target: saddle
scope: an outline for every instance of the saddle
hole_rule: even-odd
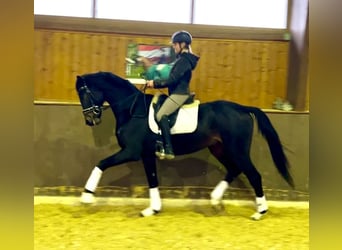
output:
[[[195,94],[191,93],[189,97],[186,101],[180,108],[170,115],[168,116],[169,120],[170,128],[170,133],[173,134],[186,133],[190,133],[194,131],[197,127],[198,109],[200,102],[199,100],[195,100]],[[156,119],[155,115],[158,111],[165,100],[168,96],[164,94],[157,93],[153,98],[150,106],[149,113],[149,124],[150,128],[154,133],[159,134],[159,128]]]

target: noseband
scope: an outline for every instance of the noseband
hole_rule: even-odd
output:
[[[84,91],[87,95],[89,100],[90,100],[91,106],[87,108],[83,108],[82,112],[83,112],[84,115],[88,115],[89,113],[93,113],[93,115],[97,116],[101,114],[102,110],[101,107],[95,104],[94,100],[96,100],[95,96],[94,95],[90,90],[86,84],[84,78],[80,77],[81,78],[83,82],[83,86],[78,89],[79,94],[80,93]]]

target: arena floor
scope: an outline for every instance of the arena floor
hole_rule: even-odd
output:
[[[206,200],[163,199],[163,211],[156,216],[144,218],[139,216],[140,211],[148,206],[148,199],[120,198],[107,198],[101,197],[97,198],[96,205],[86,206],[80,204],[77,197],[68,197],[34,196],[34,249],[80,249],[84,250],[91,249],[107,250],[114,249],[187,249],[244,249],[248,250],[261,249],[297,250],[309,249],[309,202],[275,202],[269,201],[269,212],[259,221],[254,221],[249,218],[254,211],[254,203],[247,201],[224,201],[223,206],[220,210],[213,209]]]

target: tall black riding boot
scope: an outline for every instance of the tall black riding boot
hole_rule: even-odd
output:
[[[170,160],[174,158],[175,158],[172,145],[171,138],[169,123],[168,118],[165,114],[161,119],[159,123],[159,126],[161,130],[164,143],[165,154],[165,158]]]

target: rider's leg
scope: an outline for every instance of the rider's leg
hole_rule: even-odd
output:
[[[165,156],[168,159],[173,159],[174,157],[173,149],[171,141],[170,129],[169,125],[168,116],[174,112],[187,100],[189,96],[187,95],[182,95],[172,94],[165,100],[161,107],[156,115],[156,118],[159,126],[161,130],[164,143],[165,152]],[[157,157],[163,158],[164,156],[160,152],[156,152]]]
[[[169,124],[168,116],[166,115],[164,115],[159,122],[159,127],[160,127],[164,143],[165,154],[165,158],[168,159],[172,159],[175,157],[174,154],[171,139],[170,129]]]

